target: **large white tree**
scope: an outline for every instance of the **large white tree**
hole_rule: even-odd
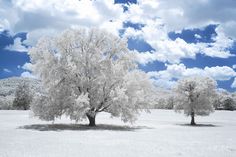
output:
[[[40,39],[36,46],[32,48],[29,52],[33,66],[33,71],[42,81],[45,90],[44,94],[38,95],[31,107],[35,115],[44,120],[52,120],[63,115],[69,116],[73,120],[77,121],[87,117],[89,121],[89,126],[95,126],[95,118],[98,112],[106,112],[111,113],[111,116],[120,117],[125,122],[132,122],[136,120],[136,116],[142,108],[143,109],[152,102],[152,84],[146,74],[138,69],[134,59],[133,53],[128,50],[126,41],[105,31],[97,29],[70,29],[65,31],[61,34],[55,37],[45,38]]]
[[[191,125],[195,125],[195,116],[198,115],[204,116],[209,114],[214,111],[213,102],[214,99],[216,94],[216,82],[212,79],[208,77],[190,77],[188,78],[184,78],[178,81],[177,85],[178,86],[174,89],[177,95],[174,107],[175,111],[177,111],[184,110],[184,114],[188,116],[191,116]]]

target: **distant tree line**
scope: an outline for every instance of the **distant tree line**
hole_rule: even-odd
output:
[[[15,90],[14,96],[10,95],[4,96],[0,96],[0,109],[5,110],[26,110],[30,109],[30,105],[33,99],[33,94],[28,84],[24,82],[23,82],[19,84]]]
[[[232,93],[225,91],[217,91],[215,97],[214,95],[214,99],[212,103],[215,110],[227,110],[231,111],[236,110],[236,93]],[[154,106],[151,106],[151,108],[156,109],[174,109],[175,104],[177,100],[176,95],[177,94],[172,91],[169,92],[171,93],[164,95],[162,95],[156,98],[156,100]]]

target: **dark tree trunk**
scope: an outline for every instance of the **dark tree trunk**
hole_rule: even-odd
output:
[[[191,123],[189,124],[194,125],[196,125],[195,120],[195,116],[194,118],[195,114],[193,111],[191,114]]]
[[[25,109],[23,110],[27,110],[27,106],[25,104],[23,108]]]
[[[86,115],[89,121],[89,126],[96,126],[95,119],[96,115],[94,115],[94,116],[87,113]]]

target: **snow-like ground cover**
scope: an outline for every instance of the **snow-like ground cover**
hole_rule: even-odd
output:
[[[45,122],[29,116],[29,111],[0,111],[0,157],[89,157],[145,157],[168,157],[172,156],[199,157],[236,157],[236,112],[224,111],[217,111],[208,117],[196,117],[196,122],[203,125],[192,127],[188,125],[190,119],[181,114],[177,114],[169,110],[152,110],[151,114],[142,113],[137,122],[132,126],[123,123],[117,118],[110,119],[108,114],[102,113],[97,116],[97,122],[98,126],[93,129],[89,129],[86,125],[77,125],[65,118],[56,121],[54,126],[52,123]],[[85,121],[78,124],[85,124],[88,122]]]

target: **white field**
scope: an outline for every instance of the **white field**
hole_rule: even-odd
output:
[[[29,111],[0,111],[0,157],[132,157],[171,157],[175,156],[194,157],[236,157],[236,112],[224,111],[217,111],[208,117],[197,117],[196,122],[204,125],[193,127],[184,124],[189,123],[190,119],[181,114],[177,114],[170,110],[152,110],[151,114],[143,113],[137,122],[132,126],[123,123],[118,119],[115,118],[111,119],[108,114],[102,113],[97,116],[97,121],[98,127],[92,130],[83,125],[75,125],[69,120],[64,118],[55,122],[57,125],[46,125],[51,123],[45,122],[29,116]],[[87,123],[84,120],[83,124]]]

